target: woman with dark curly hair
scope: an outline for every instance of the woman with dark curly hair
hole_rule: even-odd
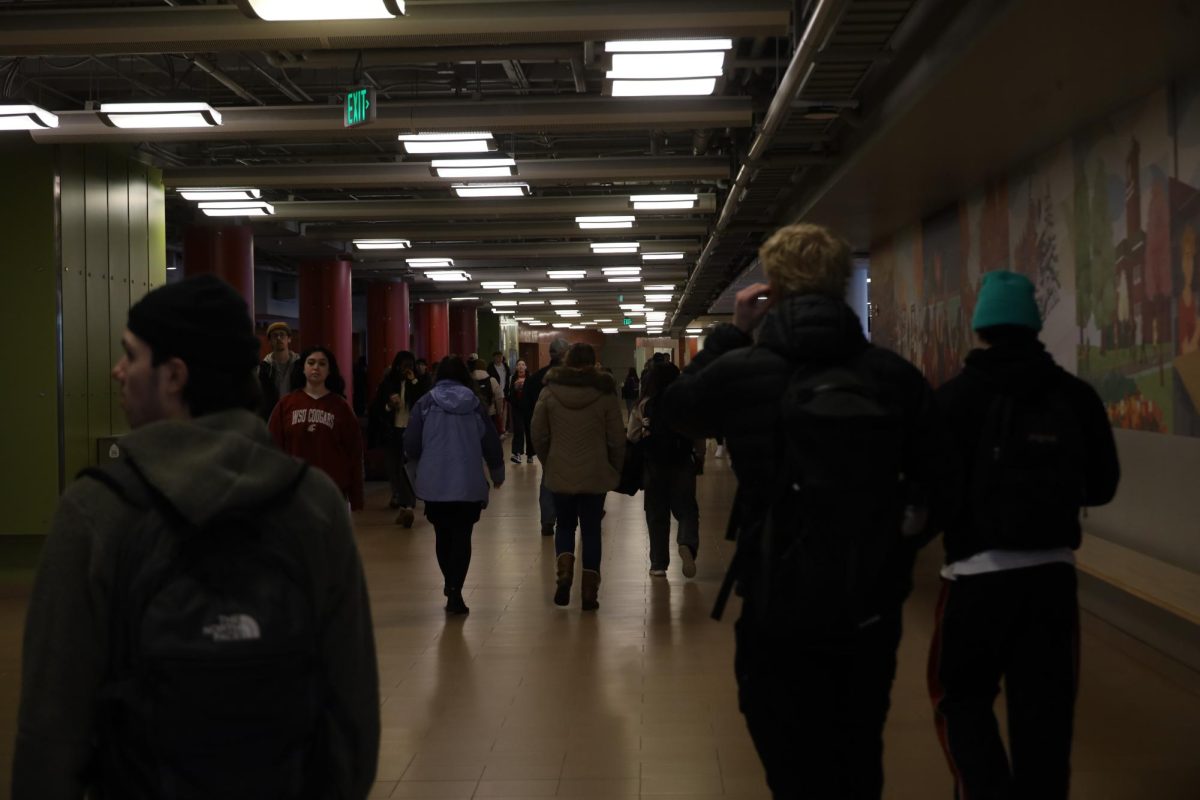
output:
[[[304,350],[293,370],[291,384],[293,391],[281,398],[271,415],[268,425],[273,439],[281,449],[310,463],[328,474],[349,501],[352,509],[359,510],[363,508],[363,450],[361,433],[356,415],[344,396],[345,384],[332,351],[322,345]]]

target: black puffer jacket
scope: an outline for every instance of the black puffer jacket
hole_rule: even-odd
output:
[[[748,335],[728,323],[718,327],[680,377],[666,390],[660,410],[677,430],[690,437],[724,436],[738,480],[739,547],[753,547],[767,510],[776,496],[783,459],[780,400],[795,369],[807,364],[843,362],[861,353],[860,363],[878,385],[885,401],[901,410],[908,424],[903,469],[912,483],[925,489],[931,513],[931,531],[950,491],[954,492],[946,466],[947,438],[934,415],[931,389],[919,371],[896,353],[866,343],[858,316],[842,301],[815,295],[794,295],[782,300],[766,314],[755,344]],[[928,539],[915,539],[890,568],[885,600],[899,605],[911,589],[911,570],[917,543]]]
[[[1001,393],[1018,396],[1038,393],[1053,385],[1059,386],[1078,424],[1083,451],[1081,458],[1084,482],[1083,506],[1103,505],[1113,499],[1119,480],[1119,466],[1112,429],[1099,396],[1090,385],[1058,367],[1039,341],[1026,346],[1009,345],[973,350],[967,357],[964,371],[937,389],[935,396],[936,407],[952,433],[956,455],[966,485],[970,486],[982,435],[994,398]],[[971,503],[963,502],[945,522],[946,563],[963,559],[997,546],[983,526],[974,524]],[[1079,547],[1081,533],[1078,519],[1073,519],[1043,541],[1046,548]]]

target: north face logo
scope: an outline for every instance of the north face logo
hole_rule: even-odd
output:
[[[235,614],[233,615],[219,615],[217,623],[204,626],[202,630],[203,634],[210,637],[214,642],[256,640],[261,638],[260,627],[255,619],[245,614]]]

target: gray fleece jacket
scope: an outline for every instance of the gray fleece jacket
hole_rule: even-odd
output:
[[[84,477],[70,486],[61,499],[43,553],[27,615],[23,651],[23,677],[13,775],[13,800],[80,800],[88,789],[88,771],[98,727],[93,701],[106,676],[110,611],[119,540],[139,526],[139,511],[95,478]],[[344,497],[324,473],[310,468],[288,501],[270,512],[295,533],[296,558],[312,570],[322,628],[318,654],[329,685],[323,721],[332,783],[323,797],[366,798],[375,776],[379,736],[378,675],[366,586]],[[259,507],[295,480],[301,463],[274,448],[262,420],[247,411],[227,411],[188,421],[158,421],[123,437],[122,448],[136,467],[182,516],[199,526],[226,509]]]

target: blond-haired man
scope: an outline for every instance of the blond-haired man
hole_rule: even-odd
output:
[[[732,323],[719,326],[708,336],[703,350],[667,391],[659,410],[679,432],[696,437],[724,437],[739,484],[736,506],[738,590],[745,600],[737,627],[736,672],[740,705],[775,797],[879,798],[882,791],[882,738],[901,627],[901,606],[910,589],[912,564],[924,530],[900,530],[905,504],[897,474],[904,472],[907,487],[933,487],[943,444],[931,411],[931,389],[917,369],[896,354],[867,343],[858,317],[844,300],[853,260],[848,244],[823,227],[799,223],[779,230],[765,243],[758,254],[769,283],[749,286],[737,295]],[[813,476],[797,474],[792,439],[795,407],[821,389],[796,394],[811,375],[826,383],[837,367],[870,389],[870,408],[888,409],[892,435],[873,440],[875,431],[867,422],[842,432],[872,452],[896,459],[886,503],[872,499],[872,485],[851,477],[815,492],[802,485]],[[778,601],[779,594],[804,582],[793,576],[821,568],[804,547],[821,535],[831,535],[834,550],[852,535],[866,535],[881,553],[868,586],[859,587],[854,614],[830,595],[795,603]],[[851,460],[842,475],[873,472],[872,459]],[[856,502],[828,500],[855,496],[858,491],[874,509],[869,517],[859,514]],[[784,536],[800,545],[785,552],[792,572],[784,572]],[[843,455],[832,451],[803,454],[821,459]],[[818,532],[813,519],[833,520]],[[842,516],[847,520],[844,538],[838,530]]]

